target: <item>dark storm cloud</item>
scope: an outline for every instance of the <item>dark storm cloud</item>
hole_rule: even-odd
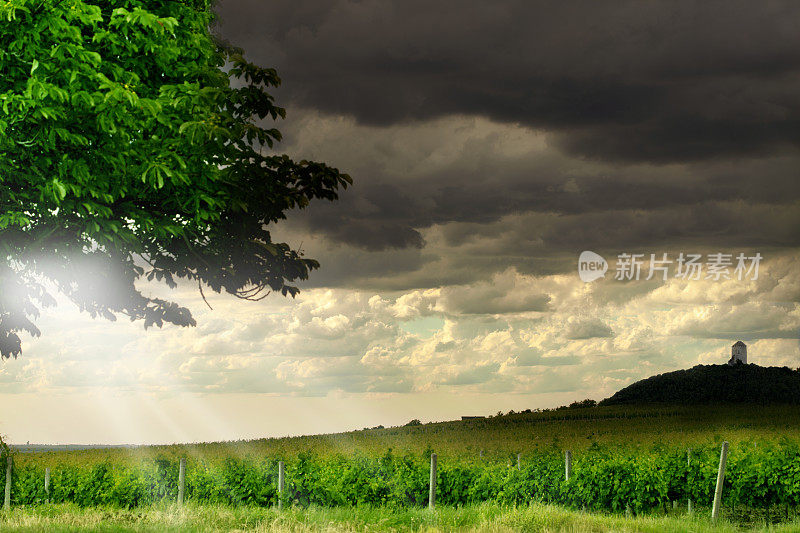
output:
[[[511,231],[512,227],[499,228],[492,225],[506,216],[533,213],[556,215],[533,226],[513,229],[518,244],[527,240],[541,241],[556,250],[570,250],[612,245],[626,247],[683,243],[755,246],[796,246],[800,241],[800,183],[797,176],[800,159],[738,161],[738,165],[720,164],[696,164],[674,169],[601,169],[596,175],[572,177],[559,169],[537,168],[534,160],[517,161],[488,155],[482,167],[458,166],[444,169],[418,183],[404,183],[402,176],[370,176],[334,204],[319,204],[293,219],[312,232],[324,234],[333,240],[372,251],[405,248],[422,248],[425,242],[419,230],[438,224],[460,223],[444,230],[448,245],[458,246],[479,235],[490,236],[499,231]],[[381,178],[395,182],[391,186],[380,182]]]
[[[328,247],[308,251],[324,263],[311,284],[402,289],[473,282],[512,267],[527,274],[550,274],[574,268],[574,255],[587,248],[608,253],[627,251],[664,251],[678,247],[786,248],[800,245],[800,104],[800,4],[785,2],[595,2],[473,1],[443,2],[388,1],[222,0],[220,31],[257,63],[277,67],[285,82],[275,95],[289,110],[289,120],[279,125],[286,138],[280,148],[298,156],[324,160],[354,175],[355,185],[334,204],[320,203],[289,218],[293,230],[323,236]],[[518,132],[546,137],[541,148],[521,149]]]
[[[456,113],[486,116],[498,121],[524,124],[557,132],[559,145],[574,153],[609,160],[679,161],[742,154],[764,154],[795,147],[800,139],[800,76],[800,6],[795,2],[708,1],[700,3],[622,1],[610,2],[459,1],[455,2],[402,1],[320,2],[313,0],[224,0],[219,8],[222,34],[246,49],[250,58],[278,68],[286,81],[279,94],[287,103],[330,113],[354,115],[361,123],[387,125]]]

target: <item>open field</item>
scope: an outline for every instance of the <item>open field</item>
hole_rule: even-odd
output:
[[[226,531],[289,532],[330,532],[427,531],[476,531],[499,532],[519,531],[592,533],[615,532],[646,532],[659,533],[682,532],[765,532],[784,533],[800,531],[800,521],[770,526],[763,523],[739,526],[723,521],[713,526],[704,515],[687,516],[679,513],[658,516],[627,517],[598,513],[586,513],[543,504],[507,508],[496,504],[483,504],[461,507],[441,507],[433,512],[426,509],[397,509],[367,506],[344,508],[330,508],[288,509],[280,512],[269,508],[191,505],[181,508],[175,505],[159,505],[131,510],[108,508],[83,509],[71,504],[16,508],[6,516],[0,516],[0,528],[4,532],[53,532],[70,531],[93,532],[218,532]]]
[[[432,423],[416,426],[373,429],[326,435],[263,439],[251,441],[160,446],[124,447],[67,451],[20,453],[17,458],[20,463],[33,462],[39,465],[109,461],[116,463],[166,457],[192,457],[211,461],[228,458],[295,456],[303,451],[322,456],[345,454],[380,457],[390,448],[396,453],[419,455],[433,449],[442,459],[476,457],[482,452],[487,459],[505,460],[511,454],[530,454],[562,449],[583,450],[595,444],[621,446],[649,446],[668,443],[687,447],[725,439],[733,444],[744,441],[776,441],[782,438],[800,438],[800,408],[795,406],[757,405],[738,404],[710,406],[679,406],[669,405],[579,408],[514,414],[475,420]]]

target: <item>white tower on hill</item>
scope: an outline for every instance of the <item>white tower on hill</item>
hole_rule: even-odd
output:
[[[742,341],[738,341],[732,345],[731,352],[731,357],[727,364],[734,365],[738,363],[747,364],[747,347]]]

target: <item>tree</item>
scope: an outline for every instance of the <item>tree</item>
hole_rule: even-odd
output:
[[[338,191],[352,182],[349,176],[320,162],[296,161],[270,150],[281,138],[279,130],[261,125],[286,116],[266,90],[281,83],[276,71],[246,62],[241,51],[216,38],[209,29],[215,19],[209,0],[7,0],[0,3],[0,267],[0,355],[5,358],[21,353],[20,331],[40,335],[34,321],[42,307],[54,304],[53,291],[60,291],[89,314],[114,320],[118,315],[144,321],[144,326],[196,325],[189,310],[175,303],[142,295],[135,283],[151,279],[174,287],[179,279],[255,301],[272,291],[296,296],[296,283],[320,265],[285,243],[272,241],[268,225],[285,218],[287,211],[308,206],[312,199],[336,200]]]

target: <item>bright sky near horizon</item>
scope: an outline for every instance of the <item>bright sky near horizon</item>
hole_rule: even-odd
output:
[[[401,291],[372,291],[320,288],[306,290],[294,301],[275,296],[257,304],[217,295],[209,297],[214,310],[207,310],[192,287],[171,295],[194,309],[199,327],[144,330],[138,322],[93,320],[66,302],[46,311],[40,323],[42,338],[28,340],[22,357],[3,362],[0,374],[5,408],[0,418],[5,437],[13,443],[161,443],[220,440],[319,433],[402,424],[411,419],[444,420],[466,415],[554,406],[589,397],[599,399],[640,377],[699,364],[722,364],[728,357],[732,338],[748,339],[750,360],[758,364],[798,366],[798,344],[795,336],[800,314],[790,299],[798,288],[790,256],[766,262],[756,282],[723,281],[622,282],[611,278],[585,284],[574,274],[533,277],[507,271],[482,284]],[[546,310],[525,309],[532,295],[548,295]],[[474,312],[481,305],[493,305],[491,313]]]

